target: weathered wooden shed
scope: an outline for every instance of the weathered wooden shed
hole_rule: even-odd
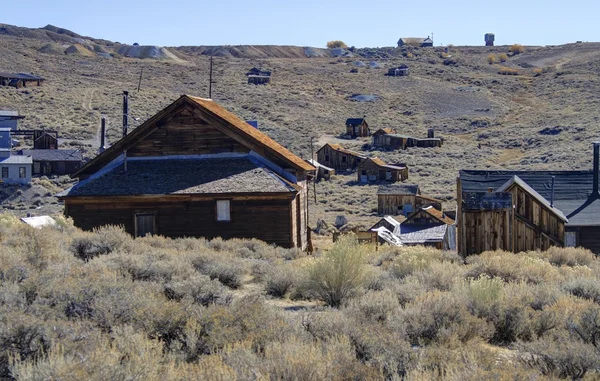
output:
[[[385,182],[394,183],[400,181],[404,181],[408,179],[408,169],[406,165],[402,164],[387,164],[379,158],[367,158],[360,163],[357,168],[357,181],[360,183],[368,183]]]
[[[404,64],[401,64],[401,65],[397,67],[389,68],[388,71],[387,75],[390,76],[408,76],[409,74],[409,69],[408,65]]]
[[[34,149],[40,150],[53,149],[58,149],[58,132],[54,131],[34,130],[33,133],[33,141]]]
[[[419,186],[412,184],[387,184],[379,186],[377,194],[378,202],[378,215],[402,215],[407,216],[421,208],[432,206],[441,210],[442,201],[431,197],[426,196],[421,194]]]
[[[360,137],[367,137],[371,135],[370,130],[368,124],[364,118],[350,118],[346,120],[346,135],[347,135],[353,138]]]
[[[442,146],[443,140],[439,138],[434,137],[432,128],[428,132],[428,138],[416,138],[408,135],[396,134],[395,129],[387,128],[382,128],[373,133],[372,145],[377,148],[389,150],[405,149],[410,147],[429,148]]]
[[[306,159],[307,162],[312,165],[317,169],[316,172],[316,181],[325,180],[329,180],[334,174],[335,176],[335,169],[326,166],[313,159]]]
[[[270,83],[271,77],[271,72],[269,71],[264,71],[258,68],[254,67],[253,68],[249,70],[246,74],[248,81],[249,84],[256,84],[254,85],[266,84]]]
[[[431,206],[428,207],[421,208],[408,216],[406,220],[401,223],[399,230],[399,236],[403,244],[408,246],[415,245],[431,246],[441,250],[456,250],[456,240],[454,220],[446,215],[444,212]]]
[[[41,77],[30,74],[22,73],[10,73],[0,72],[0,86],[9,86],[17,88],[28,87],[32,87],[41,86],[45,79]]]
[[[397,43],[398,47],[408,46],[417,47],[432,47],[433,45],[433,40],[429,37],[425,38],[419,37],[401,37],[398,41]]]
[[[593,171],[460,171],[457,183],[458,212],[457,217],[459,253],[463,255],[477,254],[485,250],[501,249],[516,252],[527,250],[544,250],[552,246],[577,246],[589,249],[595,253],[600,254],[600,195],[598,182],[600,163],[600,143],[594,143]],[[511,216],[480,215],[471,213],[469,198],[475,195],[499,193],[510,195],[510,202],[505,205],[504,209],[510,209]],[[480,242],[472,242],[469,237],[475,234],[472,230],[475,226],[485,230],[475,233]]]
[[[81,152],[75,149],[35,149],[31,150],[20,150],[18,155],[31,156],[33,163],[33,176],[66,175],[74,173],[82,167],[83,163],[83,158]]]
[[[309,233],[308,226],[307,177],[315,171],[314,167],[295,155],[212,100],[184,95],[108,148],[71,176],[79,178],[79,183],[58,196],[65,202],[65,215],[72,218],[76,226],[86,230],[108,224],[124,226],[125,230],[136,237],[155,234],[171,237],[242,238],[254,238],[285,247],[308,248]]]
[[[351,171],[356,169],[360,163],[366,159],[366,157],[359,153],[346,149],[339,144],[327,143],[317,151],[317,161],[320,163],[337,171]]]

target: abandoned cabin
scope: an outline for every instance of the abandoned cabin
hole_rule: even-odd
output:
[[[356,169],[360,163],[366,159],[366,157],[359,153],[346,149],[339,144],[327,143],[317,151],[317,161],[323,165],[332,168],[337,171],[352,171]]]
[[[457,181],[457,200],[458,252],[465,256],[489,250],[503,250],[517,252],[532,250],[545,250],[552,246],[565,247],[584,247],[600,255],[600,197],[598,182],[600,166],[600,143],[594,143],[593,171],[487,171],[461,170]]]
[[[81,152],[75,149],[35,149],[31,150],[21,150],[17,153],[20,155],[32,157],[33,167],[33,175],[37,176],[66,175],[74,173],[83,166],[83,158]]]
[[[255,67],[251,68],[246,74],[248,80],[248,84],[256,84],[254,85],[266,84],[270,83],[271,77],[271,72],[269,71],[264,71]]]
[[[316,180],[317,182],[321,180],[328,180],[332,177],[331,176],[335,175],[335,169],[326,166],[313,159],[306,159],[307,162],[312,165],[316,168]]]
[[[385,184],[379,186],[377,193],[378,203],[378,215],[402,215],[407,216],[421,208],[432,206],[437,209],[442,210],[442,201],[428,196],[422,195],[418,185],[408,184]]]
[[[12,185],[27,185],[31,183],[32,167],[32,158],[28,156],[17,155],[13,155],[11,151],[12,145],[11,131],[10,128],[0,128],[0,183]]]
[[[405,64],[401,64],[401,65],[397,67],[389,68],[388,71],[387,75],[390,76],[408,76],[409,74],[409,67]]]
[[[310,234],[308,229],[307,176],[315,171],[314,167],[298,157],[212,100],[184,95],[116,142],[74,174],[80,182],[58,195],[65,205],[65,215],[72,218],[76,226],[88,230],[104,225],[123,225],[125,230],[136,237],[157,234],[169,237],[244,238],[255,238],[284,247],[307,248]]]
[[[9,86],[17,88],[41,86],[45,79],[41,77],[30,74],[22,73],[0,73],[0,86]]]
[[[407,217],[407,219],[400,224],[399,231],[399,236],[403,245],[416,245],[431,246],[441,250],[456,250],[456,228],[453,220],[440,210],[432,206],[428,206],[419,209]]]
[[[367,183],[386,182],[393,183],[408,180],[408,168],[403,164],[395,164],[391,165],[387,164],[378,158],[367,158],[358,165],[357,169],[358,183]]]
[[[395,133],[395,130],[388,128],[382,128],[373,133],[372,144],[373,146],[381,149],[392,150],[402,149],[403,150],[410,147],[429,148],[442,146],[443,140],[439,138],[435,138],[435,133],[433,129],[428,129],[428,137],[423,139]]]
[[[371,136],[369,126],[364,118],[350,118],[346,120],[346,135],[352,138],[361,137],[366,137]]]
[[[25,118],[24,116],[20,116],[17,111],[5,110],[0,110],[0,128],[8,128],[14,131],[18,129],[18,121]]]
[[[397,43],[398,47],[408,46],[415,47],[432,47],[433,45],[433,41],[430,37],[424,38],[418,38],[411,37],[407,38],[400,38]]]

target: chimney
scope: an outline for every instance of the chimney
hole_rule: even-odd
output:
[[[428,129],[428,133],[427,137],[430,139],[434,138],[435,132],[434,134],[434,130],[435,129],[432,128]]]
[[[593,189],[591,197],[597,198],[600,197],[598,186],[599,175],[600,165],[600,142],[597,141],[593,143],[594,150],[593,167]]]
[[[550,205],[552,207],[554,207],[554,200],[555,182],[555,176],[552,176],[551,179],[551,188]]]
[[[100,154],[106,150],[105,146],[106,126],[106,118],[103,116],[101,119],[101,129],[100,142],[100,146],[98,152]]]
[[[128,130],[128,91],[124,91],[123,94],[123,137],[127,136]]]

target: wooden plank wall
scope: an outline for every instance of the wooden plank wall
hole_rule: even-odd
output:
[[[600,254],[600,226],[591,226],[589,227],[579,227],[579,239],[578,246],[581,246],[590,250],[596,254]]]
[[[317,161],[322,164],[326,166],[334,169],[338,171],[354,170],[360,163],[362,161],[360,157],[341,152],[333,149],[328,146],[323,146],[317,153]],[[343,160],[344,156],[346,159],[345,163]],[[325,158],[328,157],[328,160]]]
[[[464,256],[479,254],[485,251],[494,250],[506,250],[510,251],[512,246],[511,224],[512,212],[509,208],[504,210],[484,211],[462,211],[461,222],[459,229],[464,231],[461,234],[462,241],[460,254]]]
[[[378,197],[378,214],[383,215],[395,215],[402,214],[398,212],[398,207],[410,203],[415,211],[421,208],[432,206],[441,210],[441,204],[415,195],[380,195]]]
[[[217,237],[227,238],[255,238],[284,247],[292,247],[294,243],[290,233],[292,232],[290,203],[290,199],[258,200],[233,200],[231,202],[231,222],[216,222],[215,215],[216,211],[215,200],[207,201],[172,202],[137,202],[133,200],[129,202],[99,203],[78,203],[71,200],[65,200],[65,215],[73,218],[75,226],[87,231],[105,225],[122,225],[129,234],[135,235],[135,213],[156,213],[157,234],[169,237],[204,237],[209,239]]]

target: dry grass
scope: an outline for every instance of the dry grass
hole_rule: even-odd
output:
[[[466,264],[454,254],[425,248],[383,249],[375,253],[344,239],[315,259],[255,241],[147,238],[133,240],[114,227],[84,233],[63,222],[58,228],[35,230],[4,214],[0,217],[0,376],[21,379],[245,379],[334,379],[528,379],[598,377],[600,352],[595,346],[599,328],[600,268],[597,258],[585,250],[573,249],[515,254],[496,252],[468,258]],[[350,285],[334,309],[313,300],[316,271],[342,283],[326,282],[328,290],[336,290],[335,284]],[[241,283],[233,290],[229,277],[206,275],[210,266],[225,267],[231,263]],[[108,249],[80,259],[77,248],[84,239]],[[309,298],[301,303],[288,298]]]

